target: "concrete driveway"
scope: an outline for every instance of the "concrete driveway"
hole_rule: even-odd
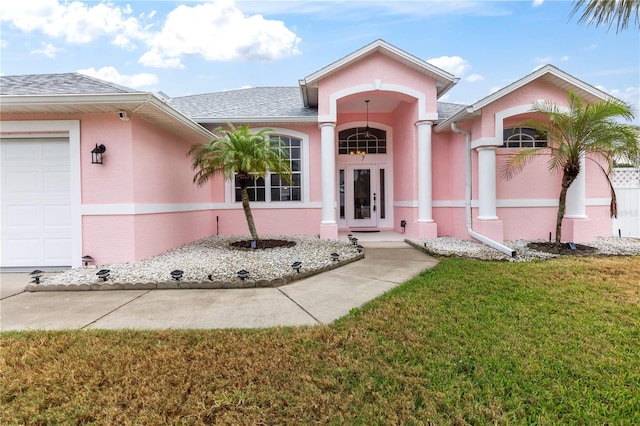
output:
[[[22,292],[30,277],[24,273],[0,273],[0,330],[71,329],[182,329],[253,328],[328,324],[421,272],[436,265],[436,260],[402,242],[365,242],[365,259],[277,288],[197,290],[152,290],[36,292],[30,293]]]

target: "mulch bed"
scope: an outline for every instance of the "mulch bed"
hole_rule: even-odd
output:
[[[253,247],[252,246],[253,240],[246,240],[234,242],[229,245],[235,248],[248,250],[261,249],[281,248],[282,247],[286,248],[295,246],[297,242],[287,240],[267,239],[263,239]]]
[[[532,242],[527,244],[528,248],[538,251],[547,253],[563,255],[584,256],[593,255],[599,252],[597,248],[580,244],[575,244],[575,249],[572,248],[569,243],[542,242]]]

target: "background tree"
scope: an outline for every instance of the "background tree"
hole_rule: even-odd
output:
[[[616,33],[628,27],[632,19],[635,26],[640,30],[640,0],[574,0],[571,17],[583,9],[582,14],[578,22],[581,23],[595,24],[597,28],[601,24],[608,24],[609,29],[615,22],[616,26]]]
[[[532,111],[544,114],[545,120],[531,119],[520,124],[547,135],[548,148],[522,148],[504,164],[503,174],[508,180],[521,170],[542,151],[549,151],[548,169],[553,173],[562,171],[562,177],[557,216],[555,243],[561,243],[561,228],[566,206],[567,191],[580,172],[583,157],[595,162],[605,175],[611,191],[611,201],[610,212],[613,217],[617,217],[616,195],[609,177],[615,160],[638,165],[640,160],[639,133],[633,126],[619,123],[617,119],[632,120],[634,116],[629,105],[617,99],[611,99],[586,105],[574,92],[569,92],[569,108],[545,102],[535,104]],[[601,163],[607,164],[606,170]]]
[[[192,159],[192,168],[197,171],[192,181],[202,187],[213,176],[220,174],[227,180],[233,180],[236,176],[240,187],[242,205],[252,239],[260,246],[261,242],[256,229],[250,206],[250,201],[247,188],[252,179],[264,178],[268,172],[276,173],[289,183],[291,179],[291,170],[288,152],[280,146],[277,138],[272,139],[269,134],[273,129],[265,128],[253,134],[247,125],[235,128],[232,124],[228,124],[229,129],[220,127],[214,131],[220,137],[207,143],[193,145],[188,152]]]

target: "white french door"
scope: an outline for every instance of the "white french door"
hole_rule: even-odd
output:
[[[345,172],[343,185],[340,186],[344,196],[341,201],[344,200],[344,217],[346,224],[349,228],[373,228],[378,227],[385,218],[385,176],[384,169],[379,168],[376,164],[351,164],[346,167]]]

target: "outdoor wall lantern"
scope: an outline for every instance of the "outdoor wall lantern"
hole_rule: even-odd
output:
[[[35,284],[40,284],[40,279],[43,275],[44,272],[41,270],[36,269],[29,274],[34,280]]]
[[[332,261],[337,261],[339,260],[339,256],[341,256],[337,253],[335,252],[330,254]]]
[[[249,272],[243,269],[237,272],[238,279],[239,277],[242,281],[246,280],[249,276]]]
[[[298,273],[300,273],[301,265],[302,267],[302,262],[298,261],[296,261],[290,266]]]
[[[98,277],[100,279],[105,282],[106,282],[109,276],[110,272],[110,270],[108,269],[103,269],[99,271],[96,274]]]
[[[91,151],[92,157],[92,164],[103,164],[103,155],[106,150],[106,148],[104,144],[100,144],[100,145],[96,144],[95,148]]]
[[[173,279],[177,281],[178,281],[182,278],[183,274],[183,271],[181,270],[173,270],[170,274]]]

